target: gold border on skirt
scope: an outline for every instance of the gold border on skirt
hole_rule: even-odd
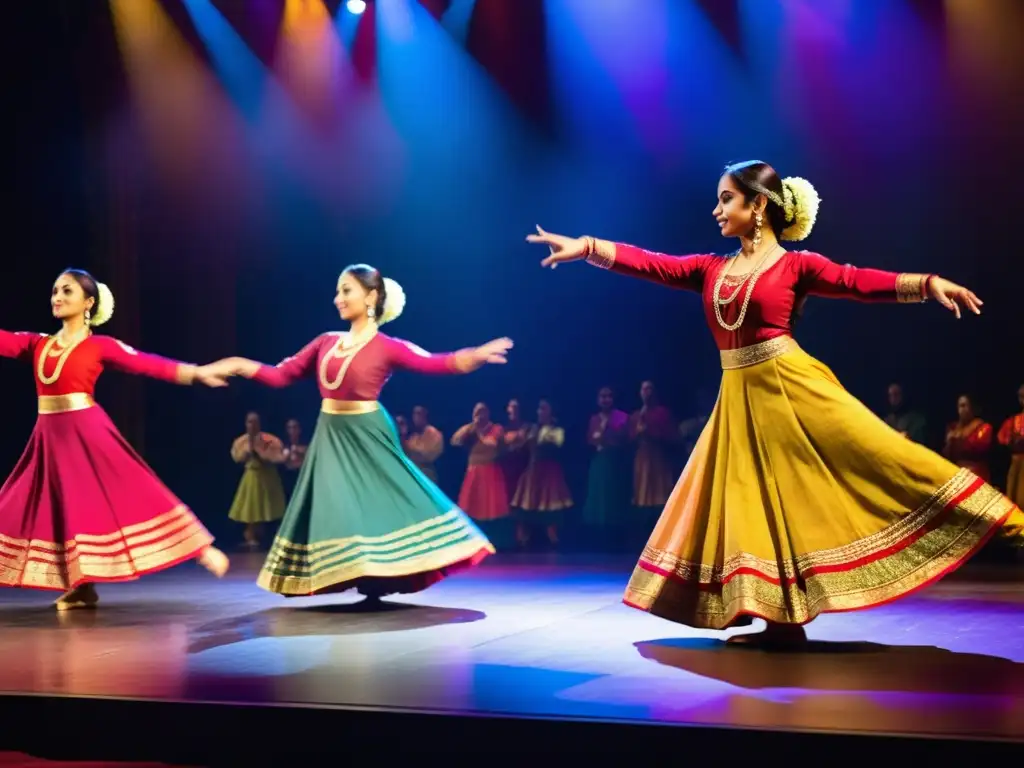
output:
[[[365,414],[376,412],[380,406],[378,401],[356,401],[338,400],[326,398],[322,400],[321,408],[321,412],[332,415],[352,415]]]
[[[801,349],[796,341],[790,336],[780,336],[760,343],[743,347],[736,349],[720,350],[721,363],[723,370],[742,368],[758,364],[773,359],[789,352]]]

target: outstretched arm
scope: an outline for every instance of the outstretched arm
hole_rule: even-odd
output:
[[[506,363],[505,355],[512,344],[509,339],[499,339],[477,347],[464,349],[455,352],[439,354],[431,354],[414,344],[403,340],[386,337],[388,360],[393,367],[429,374],[465,374],[476,370],[487,363]]]
[[[807,252],[798,252],[800,279],[805,291],[815,295],[838,298],[848,298],[868,302],[921,303],[932,297],[959,318],[961,314],[961,307],[979,315],[983,303],[973,292],[964,287],[933,274],[915,273],[897,273],[874,269],[856,268],[849,264],[840,265],[819,254]]]
[[[527,236],[528,242],[546,245],[551,253],[540,264],[545,267],[555,268],[560,264],[583,259],[595,266],[675,288],[700,291],[709,265],[715,257],[703,255],[675,256],[649,251],[625,244],[595,238],[588,236],[573,238],[546,232],[538,226],[537,233]]]
[[[35,347],[45,336],[37,333],[15,332],[0,330],[0,357],[4,357],[25,360],[30,360],[34,352]]]
[[[642,279],[674,288],[698,292],[702,290],[709,263],[715,256],[697,255],[674,256],[647,250],[626,244],[586,237],[585,259],[589,264],[621,274]]]
[[[191,385],[196,379],[199,366],[194,365],[152,354],[139,351],[110,336],[94,336],[95,341],[100,344],[104,364],[121,371],[183,385]]]
[[[226,375],[240,375],[270,387],[283,388],[311,375],[315,369],[319,350],[322,343],[334,339],[330,334],[324,334],[310,342],[294,355],[286,358],[275,366],[270,366],[260,362],[240,357],[226,358],[210,365],[212,368]]]

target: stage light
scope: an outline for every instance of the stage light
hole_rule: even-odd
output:
[[[366,2],[363,0],[347,0],[346,8],[349,13],[356,15],[362,14],[366,9]]]

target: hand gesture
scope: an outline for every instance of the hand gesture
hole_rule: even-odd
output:
[[[587,238],[572,238],[547,232],[537,225],[537,234],[528,235],[526,240],[531,243],[541,243],[548,246],[550,252],[549,256],[542,260],[541,266],[555,268],[561,263],[565,263],[582,259],[586,256],[587,248]]]
[[[473,351],[474,356],[479,364],[503,364],[507,363],[507,353],[513,346],[512,340],[506,337],[493,340],[475,348]]]
[[[957,319],[961,319],[961,306],[980,316],[983,303],[971,290],[938,276],[930,278],[927,286],[928,294],[940,304],[954,313]]]
[[[211,365],[197,367],[194,374],[194,381],[198,382],[208,387],[215,388],[224,387],[228,386],[226,379],[228,374],[218,370]]]

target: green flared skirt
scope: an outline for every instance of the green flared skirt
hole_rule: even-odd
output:
[[[587,493],[582,514],[585,524],[597,527],[611,527],[623,525],[630,519],[632,469],[627,455],[621,450],[607,450],[594,453],[592,457],[588,474]]]
[[[248,524],[271,522],[281,519],[286,507],[286,502],[282,482],[276,467],[251,459],[247,464],[228,515],[232,521]]]
[[[285,596],[303,596],[356,589],[369,596],[418,592],[459,570],[475,565],[496,550],[474,523],[403,454],[395,424],[383,407],[368,413],[342,414],[321,413],[281,526],[258,578],[259,587]]]

